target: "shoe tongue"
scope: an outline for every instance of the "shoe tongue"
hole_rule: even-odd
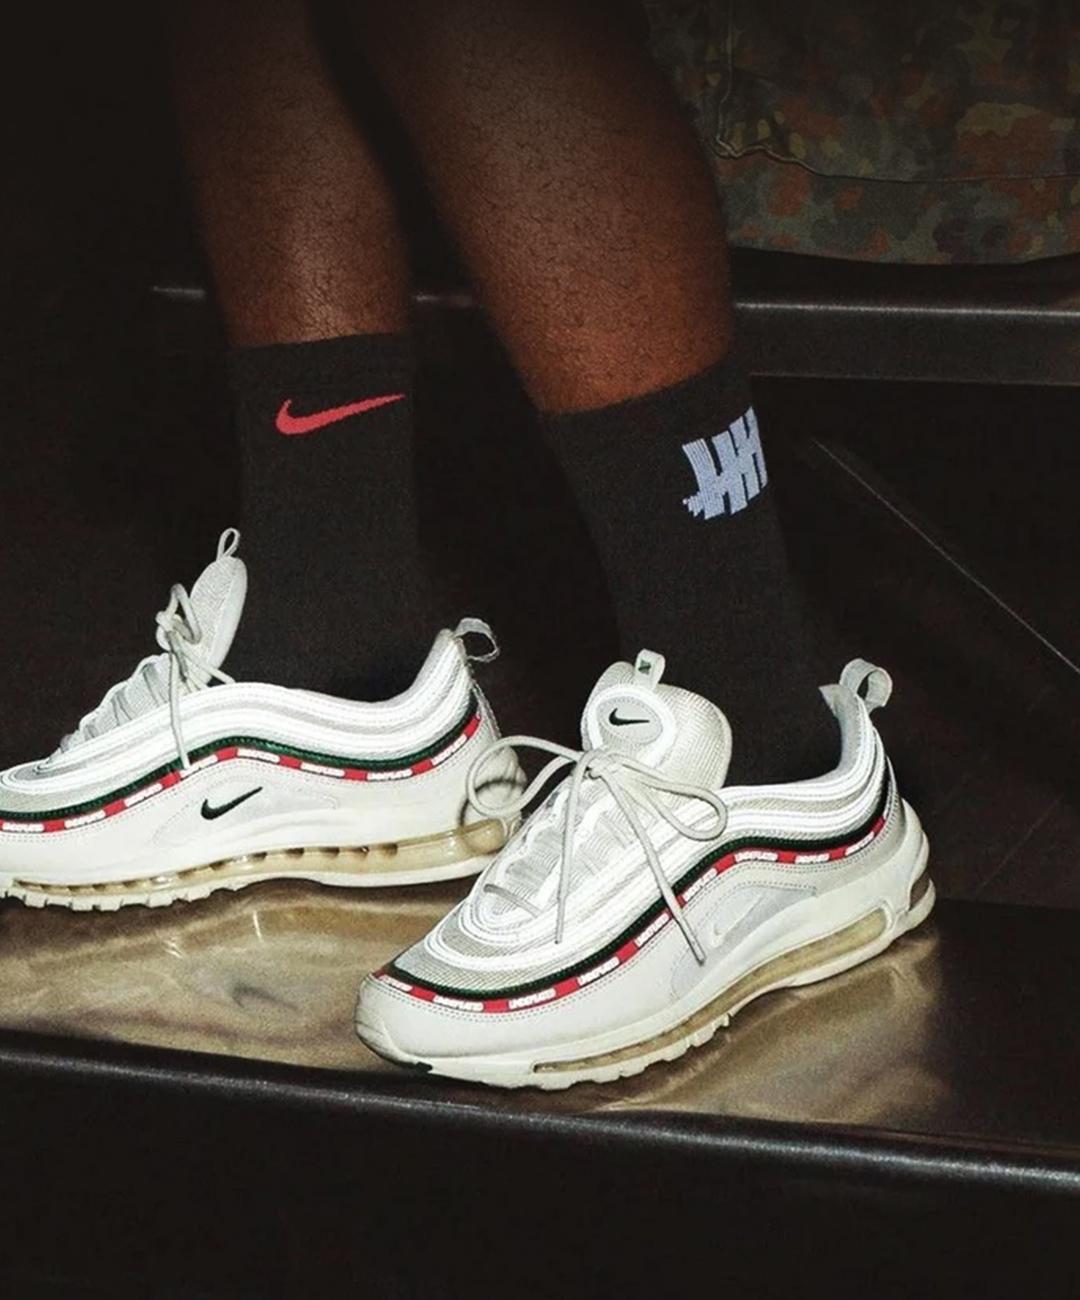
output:
[[[624,754],[678,781],[716,791],[724,785],[731,754],[731,731],[726,718],[711,702],[686,690],[660,683],[665,665],[662,655],[642,650],[635,664],[616,663],[602,674],[587,702],[582,716],[582,740],[585,751],[601,748]],[[501,897],[482,889],[476,897],[482,923],[520,914],[520,907],[507,893],[535,903],[546,890],[549,901],[563,848],[561,825],[554,821],[518,843],[518,847],[505,852],[496,882],[504,889]],[[588,844],[579,845],[571,880],[592,873],[604,857],[602,828],[595,829]],[[592,782],[583,790],[579,807],[584,811],[593,799],[604,797],[602,783]]]
[[[194,648],[200,660],[215,668],[221,668],[229,654],[243,611],[247,589],[247,567],[223,540],[218,556],[203,572],[191,589],[190,598],[200,632],[200,640]],[[206,684],[206,674],[192,673],[201,686]]]
[[[220,668],[229,652],[243,611],[247,587],[247,567],[235,554],[239,536],[232,529],[222,536],[216,559],[203,571],[189,594],[200,636],[191,647],[198,660],[209,667]],[[159,654],[145,661],[124,684],[110,692],[100,706],[80,721],[79,729],[60,742],[61,753],[82,741],[116,729],[127,716],[136,717],[157,707],[168,691],[169,671],[167,654]],[[208,685],[211,675],[191,664],[188,690]],[[123,714],[110,705],[110,700],[119,689],[125,702]]]
[[[723,785],[731,758],[731,731],[725,715],[709,701],[689,691],[661,683],[665,662],[663,656],[643,650],[634,665],[625,662],[613,664],[599,679],[585,707],[582,720],[583,746],[588,749],[601,747],[626,754],[676,779],[715,790]]]

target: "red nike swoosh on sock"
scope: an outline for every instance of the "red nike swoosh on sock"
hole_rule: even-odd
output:
[[[361,414],[405,399],[405,393],[397,393],[368,398],[352,403],[301,416],[293,415],[290,410],[292,399],[287,399],[277,413],[275,424],[278,431],[283,435],[292,436],[308,434],[355,415]]]

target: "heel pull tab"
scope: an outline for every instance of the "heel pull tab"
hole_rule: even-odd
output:
[[[239,547],[241,536],[239,530],[234,527],[229,527],[220,536],[216,558],[219,560],[223,558],[235,556]]]
[[[455,629],[454,634],[458,639],[467,660],[474,663],[489,663],[498,658],[500,651],[498,643],[490,626],[484,620],[468,617],[461,620]],[[465,638],[470,635],[481,637],[486,640],[490,648],[482,653],[470,653]]]
[[[887,671],[863,659],[854,659],[845,666],[841,675],[840,684],[862,699],[869,713],[885,705],[891,697],[893,686],[892,678]]]
[[[643,648],[638,654],[634,667],[634,683],[653,689],[659,684],[665,670],[666,662],[664,655]]]

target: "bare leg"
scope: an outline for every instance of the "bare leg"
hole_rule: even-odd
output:
[[[503,0],[373,0],[357,13],[365,47],[408,126],[449,225],[469,264],[481,296],[535,402],[546,411],[598,407],[672,384],[720,359],[731,345],[732,327],[726,258],[717,199],[694,139],[661,75],[609,5],[562,0],[539,3]]]
[[[373,150],[348,117],[313,39],[304,0],[175,0],[171,7],[177,116],[206,246],[231,343],[244,346],[402,331],[408,319],[407,260],[390,189]]]

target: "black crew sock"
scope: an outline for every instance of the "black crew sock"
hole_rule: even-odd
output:
[[[837,728],[817,689],[807,654],[808,645],[784,550],[747,386],[737,368],[727,361],[670,388],[606,408],[543,417],[546,430],[592,532],[612,593],[624,656],[630,659],[643,647],[663,653],[668,661],[666,680],[705,695],[725,710],[735,734],[731,784],[798,780],[828,771],[839,757]]]
[[[228,668],[235,676],[362,699],[383,699],[409,685],[430,646],[435,629],[419,547],[413,464],[413,360],[408,340],[392,334],[236,349],[229,361],[242,450],[243,549],[251,574],[248,603]]]

